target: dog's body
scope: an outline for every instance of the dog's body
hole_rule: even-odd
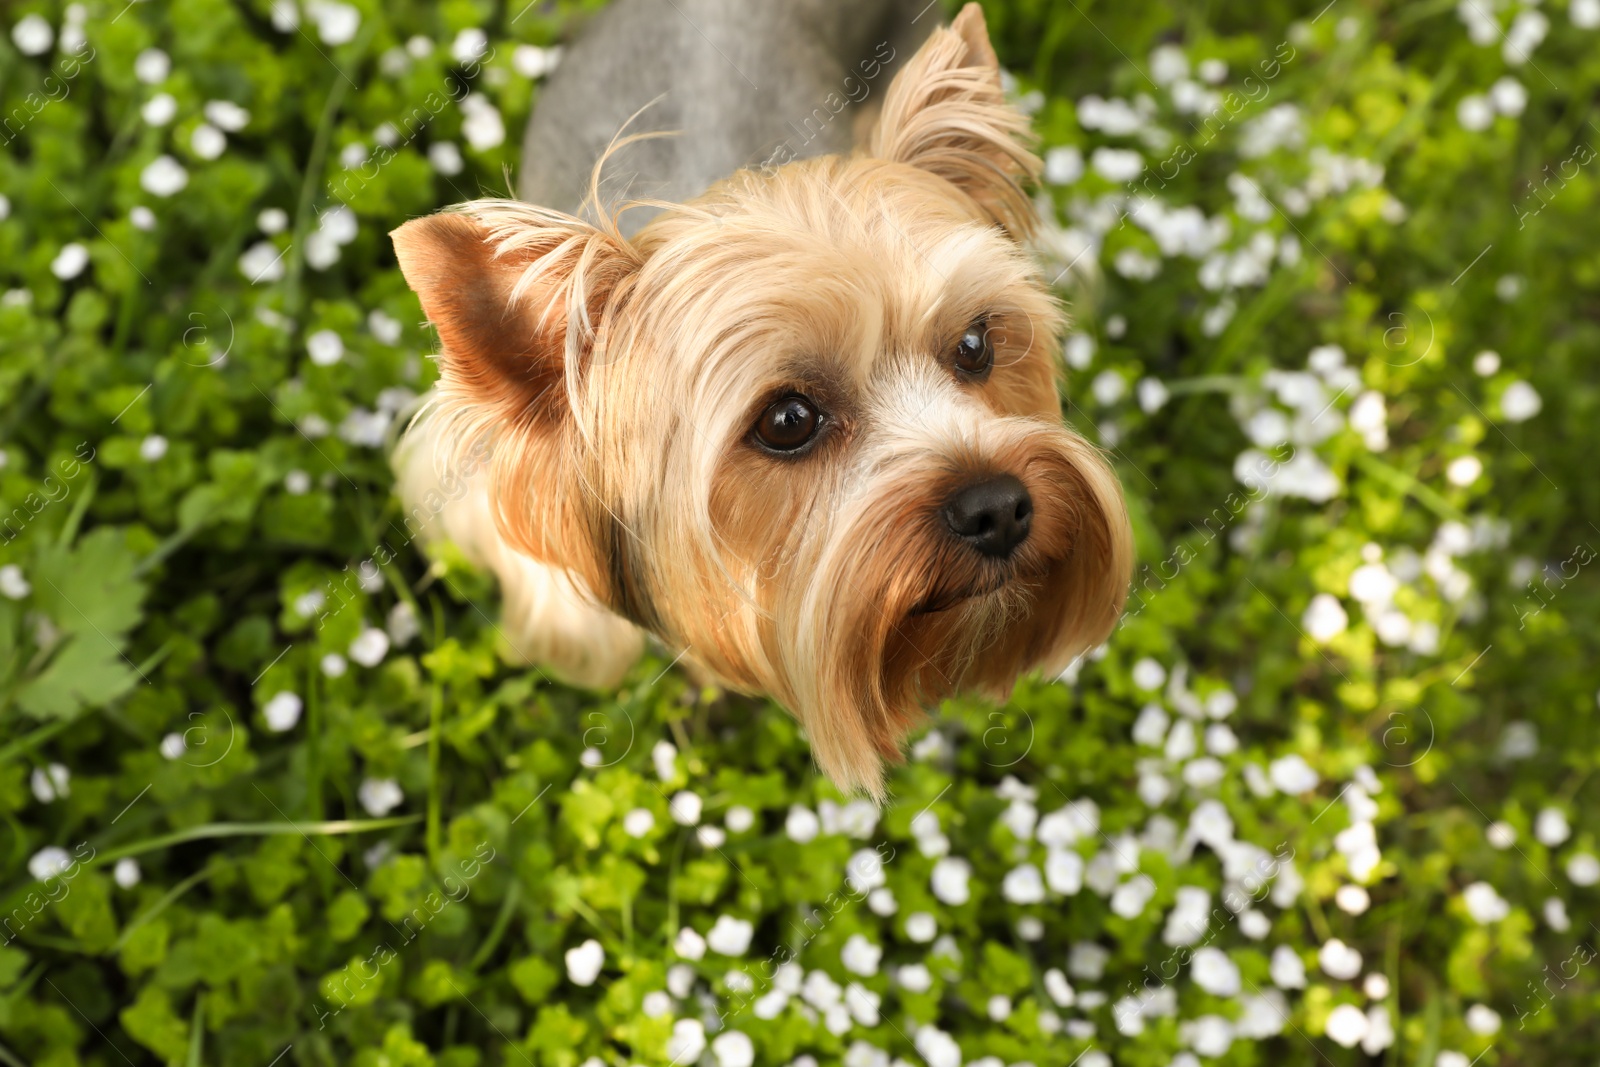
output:
[[[592,170],[625,123],[630,133],[670,131],[674,134],[626,146],[608,160],[603,188],[636,197],[684,203],[743,167],[851,151],[858,121],[875,110],[890,80],[937,23],[938,11],[925,0],[619,0],[599,13],[571,47],[542,92],[527,130],[517,194],[524,200],[575,214],[588,194]],[[652,213],[635,209],[621,219],[622,231],[630,237]]]
[[[633,235],[595,203],[599,224],[524,202],[482,200],[395,230],[397,256],[443,342],[435,411],[411,432],[399,456],[402,495],[441,516],[434,529],[501,578],[508,645],[578,684],[611,685],[636,658],[647,631],[728,687],[772,695],[803,720],[819,763],[837,782],[882,794],[882,768],[926,705],[963,689],[1003,696],[1023,670],[1059,667],[1110,632],[1125,599],[1132,549],[1119,487],[1099,453],[1061,424],[1056,383],[1061,312],[1020,243],[1034,219],[1021,183],[1037,172],[1024,117],[1003,102],[997,63],[975,3],[913,55],[876,58],[896,68],[877,115],[848,116],[827,99],[855,60],[812,55],[820,40],[866,48],[915,36],[914,15],[893,0],[857,4],[866,33],[851,28],[842,5],[814,0],[749,17],[763,34],[812,32],[792,50],[810,82],[776,93],[777,110],[724,122],[706,101],[682,100],[664,116],[690,127],[689,138],[636,142],[618,173],[634,193],[682,196]],[[743,77],[726,41],[687,16],[711,20],[718,5],[685,4],[675,37],[651,0],[621,0],[611,20],[574,48],[531,123],[525,191],[569,209],[601,137],[654,95],[663,64],[628,49],[658,33],[728,67],[696,91],[725,94]],[[798,145],[780,108],[826,86],[818,102],[832,119]],[[788,48],[768,36],[733,50],[777,84]],[[452,459],[487,438],[490,467],[452,497]],[[856,152],[829,151],[849,126],[868,126]],[[570,103],[596,94],[608,101],[585,120]]]

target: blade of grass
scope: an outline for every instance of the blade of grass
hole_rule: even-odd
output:
[[[500,910],[486,937],[467,965],[467,972],[475,973],[490,959],[500,943],[520,900],[521,882],[513,877],[510,883]]]
[[[442,723],[443,695],[441,684],[435,678],[431,687],[430,721],[428,743],[429,776],[426,836],[429,859],[435,870],[440,869],[442,848],[442,820],[440,774],[440,746]]]
[[[336,75],[327,93],[325,106],[317,127],[303,178],[295,216],[292,241],[288,254],[285,288],[285,313],[300,326],[302,297],[302,277],[305,263],[303,249],[307,236],[316,190],[321,181],[328,146],[340,111],[351,84],[342,71],[336,68]],[[362,28],[352,51],[354,63],[359,66],[377,29],[377,20],[363,20]]]
[[[155,918],[189,890],[215,873],[220,866],[231,865],[231,860],[224,859],[193,874],[177,884],[148,909],[131,920],[125,927],[121,935],[108,951],[107,955],[120,951],[136,930]]]
[[[431,698],[428,737],[429,778],[427,808],[426,846],[431,864],[436,871],[440,869],[442,847],[442,818],[440,788],[440,739],[442,724],[443,698],[442,684],[436,674],[431,678]],[[434,605],[435,649],[443,643],[445,631],[441,607],[436,601]]]
[[[203,1046],[204,1014],[204,991],[197,993],[191,1028],[191,1036],[186,1063],[186,1067],[201,1067]]]
[[[84,863],[94,868],[128,856],[135,856],[195,840],[287,834],[330,836],[363,833],[418,823],[420,816],[408,815],[362,820],[331,820],[308,822],[261,822],[211,823],[140,841],[101,853]]]
[[[307,803],[313,818],[321,819],[324,813],[322,798],[322,756],[320,744],[323,735],[321,691],[319,684],[320,671],[315,657],[308,657],[306,690],[307,696]]]
[[[88,712],[70,718],[57,720],[39,727],[0,748],[0,766],[36,748],[72,726]],[[168,657],[174,646],[174,639],[169,639],[138,665],[138,672],[146,675]]]
[[[1364,472],[1385,483],[1394,489],[1410,496],[1442,518],[1462,522],[1466,522],[1466,517],[1435,490],[1419,481],[1415,476],[1391,466],[1367,452],[1358,452],[1354,457],[1353,463]]]
[[[80,493],[58,537],[58,544],[62,546],[70,545],[76,537],[83,516],[95,493],[97,482],[95,472],[91,469],[88,481]]]

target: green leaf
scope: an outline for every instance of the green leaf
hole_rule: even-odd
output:
[[[166,991],[154,985],[147,985],[141,988],[134,1002],[119,1013],[122,1026],[133,1039],[167,1061],[182,1061],[187,1055],[189,1043],[189,1023],[177,1015]]]
[[[101,526],[84,535],[74,547],[49,546],[42,550],[36,563],[35,602],[64,634],[97,634],[113,644],[139,622],[145,586],[134,574],[138,559],[128,545],[126,535],[117,527]]]
[[[100,634],[91,632],[70,637],[40,673],[19,688],[15,699],[22,710],[37,719],[70,718],[85,708],[103,705],[123,695],[139,681],[138,675],[123,655],[119,646]]]

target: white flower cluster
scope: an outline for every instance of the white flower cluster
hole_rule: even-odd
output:
[[[1234,476],[1253,492],[1279,496],[1298,497],[1322,504],[1343,492],[1342,482],[1314,449],[1346,426],[1346,415],[1337,408],[1338,401],[1361,387],[1360,374],[1346,364],[1346,355],[1339,346],[1327,345],[1311,350],[1306,371],[1269,370],[1263,375],[1261,395],[1235,394],[1231,407],[1253,445],[1235,459]],[[1349,420],[1370,446],[1387,447],[1387,438],[1377,439],[1367,396],[1380,394],[1362,394],[1351,406]],[[1288,447],[1288,458],[1277,459],[1264,450]]]

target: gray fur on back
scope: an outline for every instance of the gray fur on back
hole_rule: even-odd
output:
[[[575,214],[587,194],[592,167],[631,115],[655,101],[626,132],[679,131],[678,135],[630,144],[611,157],[602,175],[602,197],[609,205],[634,196],[684,202],[739,168],[849,150],[860,111],[877,108],[890,80],[941,18],[940,6],[927,0],[619,0],[599,13],[572,44],[542,90],[527,128],[518,193],[527,201]],[[623,217],[624,232],[634,232],[653,212],[638,208]]]

